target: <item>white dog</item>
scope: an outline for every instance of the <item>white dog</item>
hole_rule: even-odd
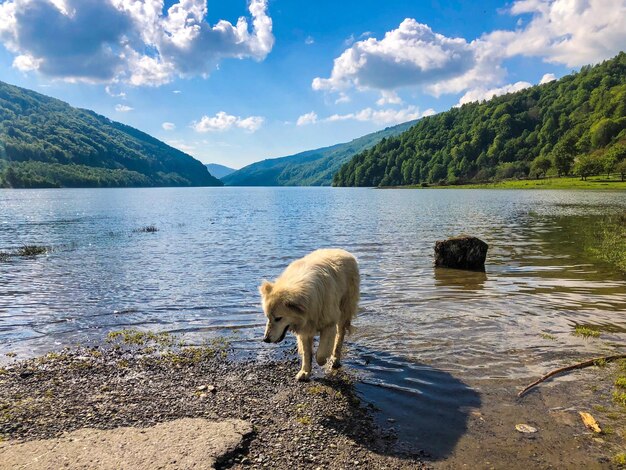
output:
[[[264,280],[259,289],[262,297],[263,310],[267,318],[267,324],[263,341],[269,343],[280,343],[289,329],[297,335],[298,347],[302,361],[301,369],[295,379],[299,381],[306,381],[310,378],[314,335],[320,334],[319,346],[315,357],[320,367],[328,362],[332,369],[340,367],[341,352],[345,334],[350,331],[351,321],[356,315],[359,298],[359,287],[360,279],[358,265],[354,256],[343,249],[319,249],[302,258],[291,263],[273,283]]]

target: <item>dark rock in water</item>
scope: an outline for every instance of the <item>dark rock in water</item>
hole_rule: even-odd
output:
[[[485,261],[488,248],[488,244],[475,237],[462,235],[451,239],[437,241],[435,244],[435,266],[460,269],[475,270],[484,270]]]

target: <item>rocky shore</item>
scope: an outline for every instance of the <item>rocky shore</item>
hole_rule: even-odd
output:
[[[349,373],[344,372],[303,384],[292,380],[298,368],[297,360],[289,357],[279,361],[236,361],[228,358],[228,344],[217,342],[199,347],[187,347],[164,335],[125,332],[110,335],[108,343],[98,347],[65,350],[38,358],[15,362],[0,370],[0,447],[37,440],[55,438],[83,428],[110,429],[125,427],[146,428],[184,418],[203,418],[214,422],[235,419],[250,423],[252,429],[235,449],[216,459],[215,468],[271,468],[282,469],[305,468],[426,468],[421,455],[398,448],[393,432],[383,431],[374,424],[371,410],[364,406],[356,395]]]

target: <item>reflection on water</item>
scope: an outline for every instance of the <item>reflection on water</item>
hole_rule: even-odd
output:
[[[360,261],[362,276],[361,312],[351,339],[353,359],[371,374],[362,387],[391,387],[391,373],[375,365],[396,356],[404,359],[397,376],[405,377],[402,390],[413,397],[424,380],[463,396],[451,378],[476,381],[483,378],[531,376],[551,365],[557,351],[600,352],[603,342],[572,336],[573,325],[586,324],[603,331],[603,340],[623,343],[626,329],[626,284],[623,274],[589,259],[580,247],[580,230],[598,215],[626,208],[626,194],[617,192],[417,190],[387,190],[312,188],[174,188],[168,189],[0,190],[0,252],[29,244],[42,244],[54,248],[47,256],[0,261],[0,352],[35,354],[64,345],[100,338],[108,331],[131,326],[179,332],[198,342],[210,335],[229,335],[238,349],[271,355],[259,341],[263,323],[257,290],[260,279],[276,277],[291,260],[319,247],[342,247],[353,252]],[[432,263],[434,241],[463,232],[480,237],[490,245],[485,273],[434,269]],[[132,230],[148,225],[157,225],[158,233],[137,233]],[[365,350],[385,355],[365,365]],[[432,393],[431,401],[444,403],[445,394]],[[552,334],[557,340],[542,338],[541,332]],[[430,365],[439,372],[426,373]]]

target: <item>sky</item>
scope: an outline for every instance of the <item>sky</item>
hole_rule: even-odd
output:
[[[403,122],[443,111],[455,106],[553,80],[587,65],[610,58],[626,48],[626,0],[519,0],[515,1],[355,0],[221,0],[0,0],[0,80],[61,99],[140,129],[201,160],[238,168],[257,161],[339,143]]]

